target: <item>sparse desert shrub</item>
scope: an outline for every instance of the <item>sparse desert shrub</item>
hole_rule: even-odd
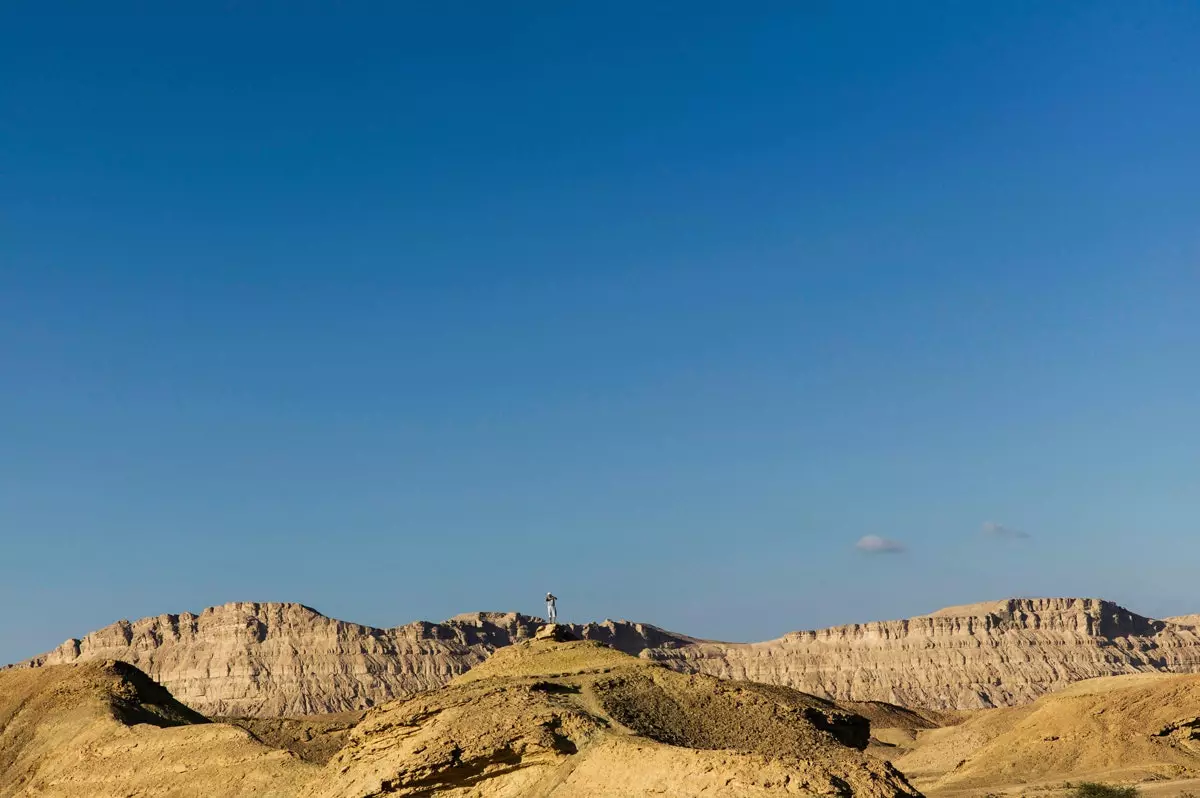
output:
[[[1122,786],[1091,782],[1083,782],[1076,786],[1071,794],[1071,798],[1137,798],[1138,794],[1137,788],[1133,786]]]

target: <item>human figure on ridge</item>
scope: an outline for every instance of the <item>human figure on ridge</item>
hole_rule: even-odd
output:
[[[557,622],[556,603],[557,597],[549,592],[546,595],[546,602],[548,618],[550,623],[553,624]]]

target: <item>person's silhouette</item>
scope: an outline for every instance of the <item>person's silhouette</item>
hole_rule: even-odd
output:
[[[557,621],[556,603],[557,597],[549,592],[546,595],[546,602],[548,618],[550,623],[556,623]]]

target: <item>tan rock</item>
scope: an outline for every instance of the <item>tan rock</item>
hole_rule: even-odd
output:
[[[1025,706],[978,711],[960,725],[921,732],[912,750],[894,762],[926,790],[937,792],[972,790],[994,792],[1010,789],[1057,787],[1064,781],[1134,782],[1200,778],[1200,675],[1176,675],[1151,673],[1086,680],[1066,687]]]
[[[160,798],[190,796],[209,798],[292,798],[299,788],[321,771],[289,753],[266,747],[241,728],[211,723],[173,700],[168,692],[134,668],[118,661],[0,672],[0,798],[35,796],[42,798]]]
[[[419,622],[386,630],[330,619],[303,605],[242,602],[207,609],[199,614],[162,615],[133,622],[121,621],[22,664],[34,666],[114,659],[133,664],[167,687],[178,700],[207,715],[273,717],[351,711],[440,686],[485,659],[496,647],[532,636],[539,622],[514,614],[484,613],[459,617],[442,624]]]
[[[698,643],[669,650],[652,650],[644,654],[679,670],[787,686],[840,701],[882,701],[914,708],[967,709],[1025,704],[1052,690],[1081,679],[1141,672],[1200,672],[1200,630],[1141,617],[1110,602],[1094,599],[1014,599],[946,609],[906,620],[867,623],[790,634],[776,640],[751,644]]]
[[[1176,625],[1192,627],[1200,627],[1200,614],[1189,614],[1191,615],[1174,616],[1163,619],[1168,622]]]
[[[626,621],[552,627],[583,639],[598,641],[680,671],[785,686],[840,701],[877,701],[924,709],[968,709],[1021,704],[1071,682],[1093,677],[1142,672],[1200,672],[1200,628],[1187,625],[1186,617],[1171,623],[1141,617],[1114,604],[1096,599],[1014,599],[944,609],[926,616],[790,633],[776,640],[748,645],[705,641]],[[134,664],[168,687],[180,701],[207,715],[277,717],[359,710],[441,686],[483,661],[497,649],[534,637],[543,621],[514,613],[463,614],[440,624],[420,622],[385,630],[331,619],[299,604],[235,603],[193,614],[167,615],[115,624],[22,664],[26,667],[117,658]]]
[[[118,622],[15,667],[30,667],[114,659],[133,664],[167,687],[179,701],[206,715],[268,718],[353,711],[439,687],[487,658],[496,649],[533,636],[544,621],[514,613],[475,613],[459,615],[443,623],[416,622],[386,630],[332,619],[300,604],[239,602],[207,609],[199,614],[164,615]],[[688,639],[643,624],[606,622],[579,627],[557,625],[558,633],[585,636],[627,651],[690,643]]]
[[[709,677],[682,675],[589,641],[557,642],[551,634],[498,651],[490,660],[440,690],[374,709],[328,766],[324,777],[311,783],[304,798],[365,798],[387,794],[396,798],[436,795],[450,798],[624,798],[637,795],[758,797],[788,795],[894,798],[917,795],[898,770],[860,751],[867,741],[867,722],[827,702],[783,688],[727,683]]]

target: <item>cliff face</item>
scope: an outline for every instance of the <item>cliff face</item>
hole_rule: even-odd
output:
[[[965,709],[1023,704],[1070,682],[1095,677],[1154,671],[1200,672],[1200,630],[1136,615],[1110,602],[1094,599],[1014,599],[952,608],[905,620],[869,623],[793,633],[776,640],[752,644],[701,643],[669,651],[655,650],[644,654],[679,670],[781,685],[842,701],[882,701],[911,707]]]
[[[1016,599],[947,609],[926,616],[792,633],[776,640],[746,645],[704,641],[625,621],[570,626],[574,634],[666,665],[674,670],[781,685],[841,701],[883,701],[912,707],[958,709],[1024,704],[1067,683],[1087,678],[1138,672],[1200,672],[1200,628],[1144,618],[1111,603],[1094,599]],[[167,615],[114,624],[18,666],[27,667],[109,659],[129,661],[166,686],[178,700],[207,715],[270,717],[357,710],[441,686],[486,659],[495,650],[532,638],[540,620],[512,613],[478,613],[458,616],[440,624],[420,622],[384,630],[335,620],[299,604],[234,603],[192,614]]]
[[[164,615],[116,623],[21,664],[30,667],[112,659],[131,663],[167,687],[179,701],[209,716],[275,717],[356,710],[442,686],[489,656],[495,649],[531,638],[542,621],[513,613],[478,613],[461,615],[442,623],[417,622],[386,630],[332,619],[300,604],[242,602],[207,609],[199,614]],[[639,624],[605,622],[577,628],[579,634],[631,653],[684,640]]]

